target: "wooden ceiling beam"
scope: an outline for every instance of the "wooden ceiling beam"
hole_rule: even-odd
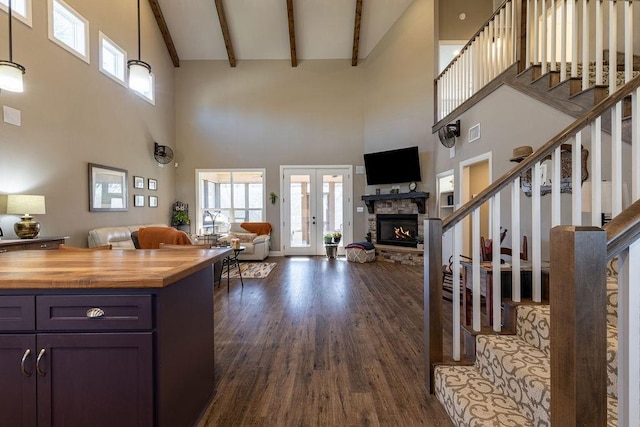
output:
[[[215,3],[223,37],[228,56],[230,66],[235,68],[236,64],[236,60],[231,40],[230,34],[226,17],[224,9],[223,0],[215,0]]]
[[[295,30],[295,26],[293,4],[293,0],[287,0],[288,23],[289,31],[290,48],[291,56],[291,63],[292,67],[297,67],[297,55],[296,51]]]
[[[174,67],[180,67],[180,61],[177,52],[167,25],[165,20],[158,0],[149,0],[149,4],[152,10],[156,20],[159,29],[162,35],[169,54],[173,63]]]
[[[352,66],[357,66],[358,61],[359,41],[361,22],[362,12],[363,0],[356,0],[355,20],[354,25],[354,36],[353,40],[352,61]]]

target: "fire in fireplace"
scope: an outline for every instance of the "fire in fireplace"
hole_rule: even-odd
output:
[[[417,244],[416,237],[418,233],[418,214],[378,214],[376,217],[376,243],[382,244],[411,247],[416,247]]]

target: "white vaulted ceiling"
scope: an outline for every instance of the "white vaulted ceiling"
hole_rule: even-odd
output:
[[[245,60],[291,59],[287,6],[287,0],[223,0],[224,7],[235,58],[240,61]],[[293,0],[295,24],[296,52],[298,61],[313,59],[352,59],[356,0]],[[181,60],[224,60],[228,59],[214,0],[158,0],[178,55]],[[414,0],[363,0],[358,57],[366,58],[383,36]]]

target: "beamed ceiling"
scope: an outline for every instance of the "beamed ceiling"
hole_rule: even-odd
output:
[[[357,65],[359,59],[366,58],[383,36],[414,0],[148,0],[151,6],[175,66],[179,66],[179,60],[227,60],[232,68],[241,60],[290,60],[293,67],[301,61],[316,59],[350,59],[353,66]]]

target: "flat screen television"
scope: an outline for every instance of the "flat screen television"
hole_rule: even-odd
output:
[[[421,181],[421,175],[418,146],[407,148],[364,154],[364,159],[367,181],[367,185],[392,184],[397,184],[415,181]]]

